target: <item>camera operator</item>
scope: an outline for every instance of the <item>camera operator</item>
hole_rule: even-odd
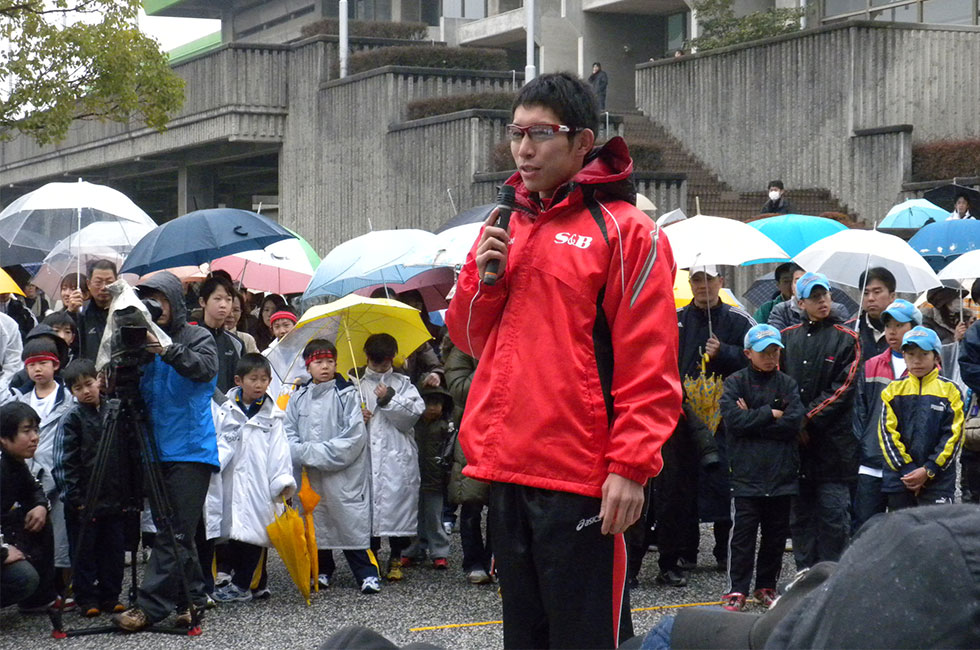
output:
[[[162,311],[156,322],[172,339],[170,346],[162,347],[152,332],[146,335],[146,349],[155,356],[145,367],[140,386],[161,461],[160,466],[165,490],[173,512],[172,522],[181,553],[179,560],[157,512],[153,512],[158,531],[135,606],[113,618],[115,624],[126,631],[140,631],[178,610],[177,625],[190,625],[189,605],[182,592],[181,570],[190,587],[192,601],[199,606],[205,604],[206,598],[194,537],[205,499],[211,474],[219,469],[216,437],[210,407],[218,366],[217,349],[212,335],[204,328],[186,323],[186,311],[180,279],[168,272],[161,272],[136,287],[141,298],[157,300]]]

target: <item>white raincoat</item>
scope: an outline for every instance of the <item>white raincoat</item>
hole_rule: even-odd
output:
[[[342,380],[303,385],[294,392],[286,408],[285,429],[298,482],[305,464],[311,486],[321,498],[313,513],[317,545],[321,549],[362,550],[370,547],[370,480],[369,457],[366,451],[367,435],[356,389]]]
[[[274,405],[273,399],[267,396],[259,412],[249,419],[235,401],[239,389],[235,387],[228,391],[226,400],[219,405],[212,401],[221,472],[212,475],[205,506],[206,535],[209,540],[216,537],[235,540],[261,546],[271,546],[265,527],[274,521],[277,504],[281,504],[281,494],[285,489],[287,498],[295,492],[296,482],[293,477],[288,444],[283,428],[283,412]]]
[[[424,402],[416,388],[407,376],[390,370],[382,374],[366,369],[361,377],[362,394],[373,416],[368,426],[370,446],[372,478],[372,535],[382,537],[401,537],[417,535],[418,504],[420,481],[417,446],[414,437],[413,426],[424,410]],[[382,398],[383,405],[379,405],[374,390],[382,382],[389,387],[388,399]]]

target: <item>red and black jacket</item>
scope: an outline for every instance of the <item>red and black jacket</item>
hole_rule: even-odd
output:
[[[467,400],[459,437],[468,462],[464,474],[477,479],[512,483],[597,497],[611,472],[641,483],[661,471],[660,447],[674,429],[682,404],[677,365],[678,336],[672,290],[675,266],[667,238],[649,217],[634,207],[630,157],[622,138],[615,138],[587,158],[583,169],[544,205],[528,192],[517,173],[506,182],[515,187],[518,206],[510,220],[511,243],[505,275],[493,286],[484,285],[478,277],[473,249],[464,265],[446,318],[451,339],[461,350],[480,360]]]

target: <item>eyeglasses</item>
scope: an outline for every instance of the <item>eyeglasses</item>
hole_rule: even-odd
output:
[[[526,136],[530,137],[533,142],[542,142],[550,140],[554,138],[556,134],[561,133],[574,134],[575,128],[564,125],[541,123],[525,126],[521,126],[514,124],[507,124],[504,130],[509,141],[514,142],[519,142]]]

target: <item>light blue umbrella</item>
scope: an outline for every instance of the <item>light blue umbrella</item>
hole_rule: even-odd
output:
[[[929,223],[943,221],[949,217],[949,213],[926,199],[910,199],[892,207],[878,226],[880,228],[919,228]]]
[[[929,224],[921,228],[909,241],[909,245],[918,253],[923,256],[933,269],[937,271],[944,268],[947,264],[963,254],[970,251],[980,249],[980,221],[971,219],[961,220],[943,221]]]
[[[830,218],[797,214],[788,214],[755,220],[748,224],[761,232],[778,244],[790,257],[794,257],[800,252],[813,243],[847,228],[844,224]],[[753,264],[786,261],[782,259],[765,259],[752,262]]]
[[[407,285],[414,277],[440,267],[428,266],[408,266],[403,263],[417,248],[432,244],[437,236],[426,231],[412,229],[374,231],[339,244],[324,257],[317,268],[303,296],[304,300],[323,297],[341,297],[365,288],[381,285]]]

